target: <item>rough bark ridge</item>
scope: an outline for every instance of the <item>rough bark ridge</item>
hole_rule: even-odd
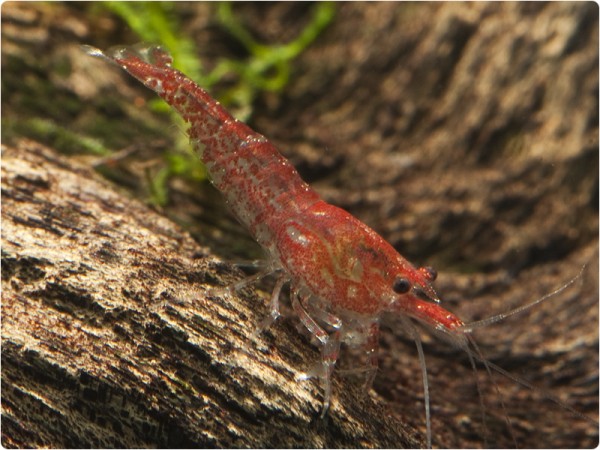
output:
[[[254,248],[211,190],[173,181],[166,214],[191,232],[200,247],[165,219],[107,189],[85,170],[19,137],[32,137],[62,151],[78,152],[98,142],[111,149],[138,149],[110,174],[137,195],[144,172],[135,168],[160,156],[179,132],[163,116],[149,114],[144,102],[153,95],[118,70],[80,53],[81,42],[102,48],[139,41],[116,17],[78,4],[6,3],[2,5],[2,142],[10,142],[3,159],[2,442],[6,445],[46,445],[381,446],[420,445],[424,436],[422,391],[415,349],[392,317],[383,331],[380,370],[372,393],[385,399],[384,410],[361,398],[360,381],[335,376],[333,416],[325,423],[316,420],[319,395],[315,383],[295,383],[294,375],[310,366],[318,354],[286,319],[256,343],[249,335],[266,310],[249,289],[242,298],[205,301],[208,287],[242,276],[210,255],[239,259],[255,257]],[[435,266],[440,274],[435,284],[447,308],[468,321],[519,306],[552,291],[584,269],[580,282],[536,309],[475,333],[478,342],[489,360],[529,380],[595,419],[598,414],[598,6],[592,3],[358,3],[338,4],[334,22],[294,63],[292,81],[281,94],[265,93],[256,101],[251,126],[273,141],[327,201],[344,207],[378,231],[412,262]],[[467,358],[428,335],[423,336],[430,376],[434,446],[446,447],[513,447],[498,393],[480,370],[488,419],[488,432],[482,430],[478,400]],[[598,443],[598,426],[546,402],[542,393],[517,388],[513,382],[497,376],[519,447],[595,447]],[[220,27],[210,3],[177,3],[172,12],[196,43],[204,65],[211,66],[219,57],[244,58],[243,46]],[[294,39],[310,17],[310,3],[234,4],[234,13],[258,40],[269,43]],[[405,436],[398,423],[418,429],[417,437]],[[86,180],[96,188],[82,190]]]
[[[380,447],[419,445],[420,441],[398,423],[381,417],[371,401],[359,406],[358,400],[334,407],[327,421],[319,420],[319,391],[313,384],[294,381],[316,356],[287,324],[257,339],[251,336],[265,311],[264,300],[255,295],[227,296],[208,292],[210,288],[236,279],[228,266],[209,256],[180,228],[137,202],[121,196],[91,172],[32,142],[22,142],[18,147],[3,148],[2,183],[2,298],[2,369],[3,445],[9,447],[285,447],[349,447],[361,442]]]

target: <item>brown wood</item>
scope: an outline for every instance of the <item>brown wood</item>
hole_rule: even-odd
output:
[[[315,383],[294,381],[317,356],[286,321],[257,339],[251,336],[266,311],[265,300],[250,291],[228,297],[210,292],[210,288],[231,282],[241,275],[197,245],[183,230],[155,212],[117,192],[86,167],[80,166],[33,142],[3,148],[2,161],[2,444],[7,447],[349,447],[360,443],[383,447],[420,444],[418,435],[380,414],[381,407],[359,396],[343,395],[334,405],[326,421],[319,419],[320,395]]]

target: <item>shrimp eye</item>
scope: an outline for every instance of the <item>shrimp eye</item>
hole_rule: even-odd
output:
[[[425,277],[430,282],[434,282],[437,277],[437,272],[433,267],[427,266],[428,267],[423,267],[419,268],[419,270]]]
[[[411,284],[409,280],[405,278],[397,278],[394,282],[392,287],[394,291],[395,292],[399,294],[403,294],[408,292],[411,288]]]

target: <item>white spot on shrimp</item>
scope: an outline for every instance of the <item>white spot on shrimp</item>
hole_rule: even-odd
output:
[[[292,225],[290,225],[286,227],[286,232],[291,239],[295,242],[296,242],[305,247],[309,244],[309,239],[300,231],[295,227]]]
[[[350,299],[352,299],[356,297],[357,291],[356,286],[352,285],[349,285],[347,291],[347,297]]]
[[[323,267],[320,272],[320,273],[322,280],[326,282],[329,287],[333,287],[334,285],[334,281],[332,275],[330,271]]]
[[[213,183],[218,184],[222,182],[223,177],[225,174],[225,169],[218,165],[211,162],[206,162],[205,165]],[[195,140],[191,140],[193,147],[197,153],[202,156],[206,147],[199,141],[194,139]]]
[[[363,266],[359,259],[355,259],[354,263],[353,263],[351,271],[352,279],[357,280],[361,280],[363,276]]]
[[[241,148],[261,143],[268,142],[268,141],[264,136],[255,133],[251,134],[250,134],[243,140],[239,144]]]
[[[148,87],[155,91],[156,93],[161,94],[163,91],[162,81],[160,79],[154,78],[149,78],[145,80],[144,84]]]
[[[265,247],[274,249],[276,247],[273,243],[273,235],[270,229],[265,224],[261,223],[256,226],[254,232],[255,238],[259,243]],[[273,254],[273,250],[271,250],[271,254]]]

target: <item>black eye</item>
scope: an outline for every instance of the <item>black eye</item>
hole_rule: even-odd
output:
[[[421,267],[419,270],[427,279],[430,282],[434,282],[437,277],[437,271],[432,267],[428,266],[426,267]]]
[[[394,282],[392,287],[394,291],[395,292],[399,294],[403,294],[408,292],[411,288],[411,284],[409,280],[405,278],[397,278]]]

